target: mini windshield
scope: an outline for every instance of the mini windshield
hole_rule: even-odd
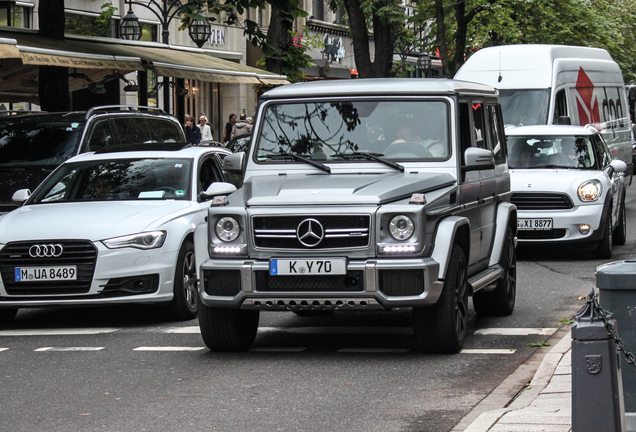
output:
[[[505,124],[510,124],[518,126],[539,125],[547,124],[548,114],[549,98],[550,94],[548,90],[507,90],[503,89],[499,91],[499,99],[501,106]]]
[[[295,154],[312,160],[326,161],[369,162],[368,158],[346,156],[358,152],[369,152],[388,159],[403,160],[444,160],[450,156],[448,105],[444,100],[422,100],[400,101],[361,100],[348,101],[272,104],[268,105],[263,113],[256,154],[257,160],[279,163],[298,162],[292,158],[275,158],[271,155]]]
[[[526,168],[530,169],[545,168],[588,169],[598,169],[598,163],[594,148],[589,136],[509,136],[507,143],[509,155],[508,161],[510,168]]]
[[[0,124],[0,167],[10,168],[17,167],[35,168],[40,167],[55,167],[76,154],[85,123],[76,119],[52,118],[43,119],[35,116],[12,120],[3,120]]]
[[[186,200],[190,199],[190,185],[191,161],[186,159],[173,159],[142,158],[109,161],[105,160],[64,164],[43,184],[41,189],[30,199],[30,204],[56,202],[98,201],[113,200],[132,200],[167,199]]]

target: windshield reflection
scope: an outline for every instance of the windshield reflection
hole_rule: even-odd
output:
[[[588,136],[509,136],[507,145],[509,153],[508,163],[510,168],[528,168],[532,169],[543,168],[597,169],[598,163],[593,144]]]

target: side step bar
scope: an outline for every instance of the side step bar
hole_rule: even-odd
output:
[[[468,283],[471,287],[473,293],[490,286],[496,282],[503,274],[503,270],[500,265],[497,264],[484,270],[468,279]]]

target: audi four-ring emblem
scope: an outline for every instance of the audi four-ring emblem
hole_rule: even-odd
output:
[[[305,246],[309,247],[313,247],[319,244],[323,239],[325,234],[324,229],[322,225],[318,220],[311,218],[303,220],[298,226],[296,234],[299,242]]]
[[[63,246],[60,244],[38,244],[32,245],[29,249],[29,255],[34,258],[53,257],[59,257],[63,252]]]

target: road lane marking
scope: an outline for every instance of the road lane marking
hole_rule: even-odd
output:
[[[555,328],[487,328],[481,329],[475,331],[474,335],[499,335],[514,336],[537,335],[546,335],[550,336],[554,334],[559,329]]]
[[[287,328],[281,327],[259,327],[257,332],[276,332],[287,333],[304,334],[308,333],[317,334],[390,334],[388,335],[404,334],[413,335],[413,329],[409,327],[408,328],[400,327],[291,327]]]
[[[343,353],[402,353],[409,352],[411,349],[401,349],[379,348],[344,348],[339,350],[336,352]]]
[[[205,349],[205,347],[188,347],[166,346],[159,346],[155,347],[138,347],[133,349],[133,351],[152,351],[157,352],[164,351],[168,352],[185,351],[197,351]]]
[[[89,351],[99,351],[104,349],[106,347],[43,347],[33,350],[36,352],[50,351],[63,352],[68,352]]]
[[[9,349],[10,348],[0,348],[0,352],[3,351],[5,351]]]
[[[173,334],[199,334],[200,332],[200,327],[198,326],[183,326],[185,327],[181,327],[168,329],[163,330],[164,333]]]
[[[48,336],[71,335],[90,335],[110,333],[120,330],[119,328],[92,328],[88,329],[35,329],[13,330],[8,330],[0,331],[0,336]]]
[[[249,351],[258,352],[299,352],[304,351],[308,348],[304,347],[254,347],[249,349]]]
[[[462,354],[514,354],[516,351],[516,349],[463,349],[459,352]]]

